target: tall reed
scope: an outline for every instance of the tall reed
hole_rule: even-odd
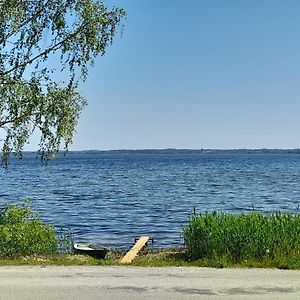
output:
[[[183,229],[184,240],[189,254],[192,259],[213,258],[225,257],[236,262],[249,259],[261,260],[266,259],[273,259],[277,257],[296,255],[300,258],[300,215],[295,215],[288,213],[280,213],[280,212],[265,214],[254,212],[247,214],[236,215],[222,212],[207,212],[205,213],[193,214],[190,218],[188,225]]]

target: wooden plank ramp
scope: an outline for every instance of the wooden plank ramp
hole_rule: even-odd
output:
[[[126,255],[122,258],[121,263],[125,264],[130,263],[132,262],[140,250],[146,245],[149,240],[150,237],[148,236],[141,236],[135,244],[126,254]]]

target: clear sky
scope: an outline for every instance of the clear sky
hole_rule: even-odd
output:
[[[98,59],[95,67],[91,69],[88,81],[80,87],[81,92],[85,95],[89,103],[81,117],[72,150],[95,149],[187,148],[300,148],[300,1],[296,0],[129,0],[114,1],[108,1],[126,9],[127,15],[123,37],[117,37],[105,56]]]

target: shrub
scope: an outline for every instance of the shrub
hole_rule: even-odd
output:
[[[36,254],[54,254],[57,250],[57,242],[53,226],[43,224],[36,213],[32,212],[29,206],[29,202],[25,200],[23,206],[13,205],[6,205],[0,212],[0,258],[9,257],[13,257]]]
[[[236,262],[249,259],[261,260],[268,259],[275,259],[279,257],[296,256],[300,257],[300,215],[295,215],[288,213],[280,213],[264,214],[255,212],[248,214],[235,215],[227,213],[217,212],[207,212],[203,214],[195,214],[191,216],[188,224],[184,229],[184,239],[189,255],[192,259],[213,258],[225,257]]]

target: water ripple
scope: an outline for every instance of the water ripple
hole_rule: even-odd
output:
[[[153,236],[157,246],[173,246],[182,244],[182,226],[187,223],[189,216],[195,208],[199,211],[214,210],[238,213],[256,210],[264,212],[279,210],[296,212],[300,202],[300,154],[255,154],[231,155],[205,154],[189,155],[181,154],[171,155],[153,154],[137,155],[85,153],[73,153],[71,155],[57,159],[45,167],[40,166],[39,161],[30,156],[20,160],[13,160],[10,169],[0,171],[0,207],[8,202],[15,202],[27,197],[33,198],[32,208],[39,212],[43,220],[59,227],[67,227],[72,229],[78,241],[84,241],[119,247],[129,247],[135,237],[145,234]]]

